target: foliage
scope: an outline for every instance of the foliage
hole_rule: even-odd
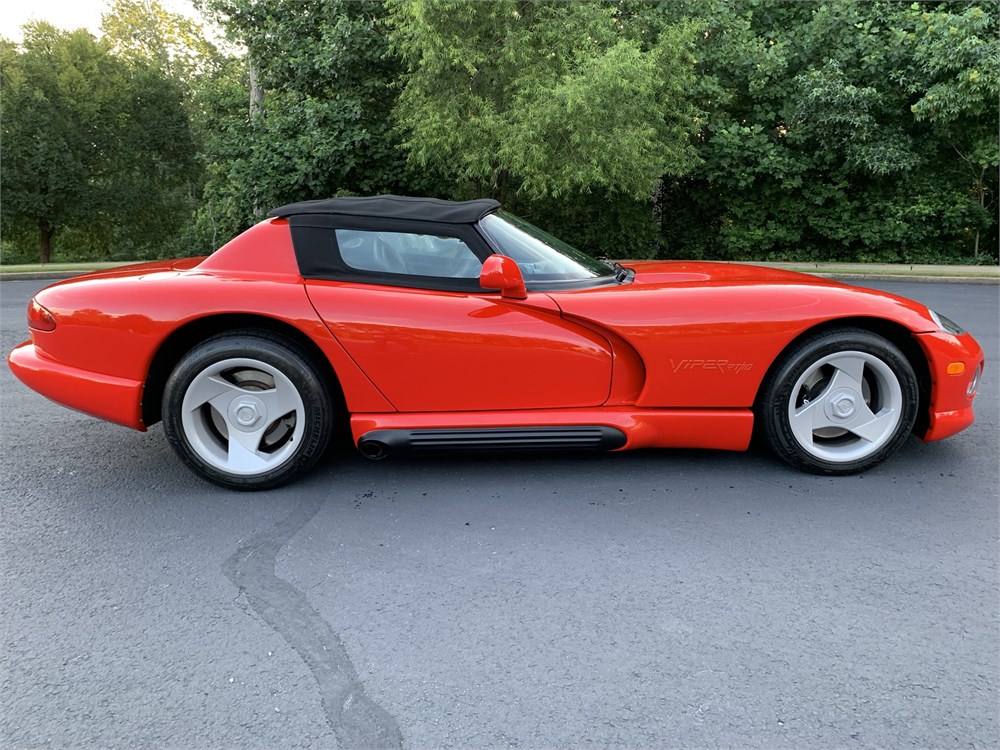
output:
[[[101,23],[102,39],[108,46],[110,52],[120,59],[134,63],[143,63],[158,69],[168,77],[190,85],[219,59],[219,51],[206,37],[201,24],[188,16],[170,12],[157,0],[110,0],[107,13],[103,14]]]
[[[200,141],[199,162],[203,169],[202,198],[183,236],[185,254],[209,254],[253,222],[253,202],[246,199],[245,146],[250,125],[248,113],[248,78],[245,60],[241,58],[220,59],[209,72],[199,76],[191,98],[191,116],[193,128]]]
[[[391,3],[389,21],[393,46],[408,66],[395,112],[412,165],[444,172],[457,181],[456,192],[495,196],[510,207],[523,202],[529,214],[545,206],[558,214],[596,194],[621,205],[639,204],[638,224],[623,227],[634,237],[652,217],[648,208],[642,209],[663,174],[681,174],[696,161],[689,139],[695,115],[684,93],[693,80],[692,35],[686,24],[664,27],[647,45],[624,30],[629,20],[620,14],[619,3],[497,2],[415,0]]]
[[[981,234],[990,236],[994,254],[997,248],[996,213],[998,191],[997,170],[1000,165],[1000,143],[997,136],[997,103],[1000,98],[1000,37],[997,33],[996,5],[976,4],[961,6],[942,5],[928,10],[915,2],[910,8],[906,26],[898,32],[912,53],[911,78],[901,81],[909,92],[920,97],[911,107],[915,121],[929,123],[936,138],[941,166],[953,175],[957,184],[970,181],[979,210],[969,223],[974,234],[973,255],[979,258]]]
[[[166,10],[159,0],[111,0],[98,41],[83,31],[61,32],[46,24],[29,25],[22,45],[0,40],[3,159],[2,261],[26,259],[40,249],[73,259],[208,253],[279,203],[350,193],[396,192],[458,198],[489,195],[590,252],[615,257],[996,262],[998,246],[1000,39],[995,1],[797,0],[388,0],[196,0],[242,50],[235,53],[208,41],[200,23]]]
[[[248,113],[249,93],[240,109],[218,107],[209,126],[214,136],[205,146],[209,170],[205,208],[226,218],[227,230],[248,226],[263,210],[292,201],[327,197],[344,192],[371,193],[400,189],[404,166],[388,121],[396,70],[394,62],[386,58],[387,44],[377,24],[383,13],[381,2],[338,0],[306,0],[292,4],[259,3],[252,0],[212,0],[208,4],[234,40],[247,47],[247,59],[240,64],[232,63],[211,85],[227,87],[226,102],[231,105],[230,88],[238,76],[246,93],[252,67],[264,101],[253,117]]]
[[[936,3],[934,14],[917,4],[828,0],[819,4],[755,1],[739,3],[676,2],[657,7],[669,19],[697,15],[705,26],[698,47],[696,102],[707,114],[698,149],[703,162],[664,193],[664,231],[671,255],[726,258],[922,261],[977,256],[976,232],[989,232],[996,253],[996,218],[986,199],[975,199],[977,185],[985,196],[996,194],[994,159],[969,143],[997,143],[996,20],[984,12],[985,3],[961,4]],[[928,98],[961,120],[960,127],[927,127]],[[945,50],[927,29],[936,22],[950,38]]]
[[[145,254],[160,237],[174,233],[184,215],[183,187],[193,166],[193,146],[178,87],[155,68],[140,64],[130,65],[114,57],[86,31],[61,32],[45,22],[28,25],[21,50],[5,40],[0,47],[3,92],[2,109],[4,156],[2,163],[4,236],[22,236],[31,229],[37,232],[40,262],[48,262],[56,233],[71,227],[83,236],[93,256],[115,257],[111,247],[132,256]]]
[[[681,174],[696,162],[689,136],[694,129],[694,111],[685,94],[693,79],[693,33],[685,23],[661,27],[644,40],[615,3],[420,1],[391,3],[389,18],[393,47],[408,65],[395,115],[405,135],[410,164],[453,176],[455,195],[489,195],[559,231],[585,248],[599,253],[616,234],[627,255],[648,255],[655,242],[650,199],[663,174]]]

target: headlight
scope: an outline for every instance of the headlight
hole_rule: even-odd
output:
[[[959,325],[945,316],[938,313],[932,310],[929,310],[930,315],[939,328],[954,335],[958,335],[965,334],[967,331]]]

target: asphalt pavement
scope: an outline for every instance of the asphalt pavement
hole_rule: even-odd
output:
[[[939,444],[908,443],[890,462],[859,476],[833,479],[799,473],[763,453],[648,451],[615,455],[368,461],[355,454],[332,455],[301,483],[267,493],[237,494],[201,482],[174,457],[159,425],[143,435],[49,404],[0,367],[0,574],[0,747],[7,748],[512,748],[992,748],[1000,746],[1000,564],[998,560],[1000,445],[1000,291],[995,285],[871,283],[922,301],[971,329],[987,352],[987,367],[973,428]],[[0,283],[0,342],[5,353],[25,337],[24,304],[45,281]]]

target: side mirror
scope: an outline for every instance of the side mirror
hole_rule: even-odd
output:
[[[483,265],[479,280],[480,286],[486,289],[499,289],[502,297],[513,299],[527,299],[527,292],[521,271],[514,260],[506,256],[495,254],[487,258]]]

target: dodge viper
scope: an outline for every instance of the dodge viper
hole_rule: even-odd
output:
[[[134,265],[55,283],[32,298],[26,315],[31,338],[9,353],[9,366],[26,385],[60,404],[140,431],[162,420],[167,439],[181,459],[205,479],[236,489],[264,489],[288,483],[319,461],[337,429],[348,430],[362,455],[375,459],[406,451],[620,450],[660,446],[745,450],[755,434],[787,463],[806,471],[835,475],[864,471],[891,455],[912,434],[927,442],[948,437],[973,423],[973,401],[984,366],[982,351],[970,333],[915,301],[815,277],[762,267],[702,262],[619,262],[595,260],[486,200],[455,202],[424,198],[379,196],[302,202],[284,206],[207,257]]]

